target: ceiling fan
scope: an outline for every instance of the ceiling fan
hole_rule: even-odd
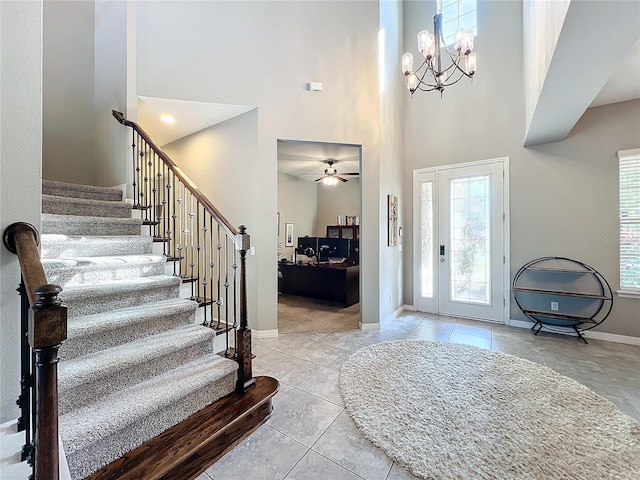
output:
[[[360,172],[355,172],[341,173],[339,176],[337,169],[333,167],[334,162],[333,160],[329,160],[324,162],[328,164],[328,166],[324,171],[324,175],[319,178],[315,180],[315,182],[322,181],[325,183],[330,183],[335,184],[337,181],[346,182],[349,181],[341,176],[351,176],[353,175],[358,176]]]

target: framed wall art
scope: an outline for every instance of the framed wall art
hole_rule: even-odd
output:
[[[292,223],[285,223],[285,246],[288,247],[293,247],[294,245],[294,224]]]
[[[397,196],[393,195],[388,195],[388,246],[397,246],[398,238],[398,200]]]

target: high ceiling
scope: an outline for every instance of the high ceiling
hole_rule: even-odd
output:
[[[534,124],[538,125],[538,130],[530,128],[528,135],[531,144],[562,139],[577,121],[587,107],[595,107],[640,98],[640,38],[627,53],[621,53],[621,59],[609,67],[608,79],[602,88],[589,95],[588,91],[582,96],[592,98],[581,104],[569,105],[566,100],[567,86],[560,81],[546,90],[538,107]],[[139,97],[139,122],[155,140],[161,146],[254,109],[254,106],[222,104],[147,97]],[[278,171],[313,181],[322,175],[328,160],[335,160],[334,166],[339,172],[358,172],[360,165],[360,150],[358,145],[351,145],[306,141],[278,140]],[[575,69],[586,61],[579,55],[575,56],[575,49],[570,49],[568,56],[557,55],[557,62],[563,67],[566,62],[565,83],[573,78],[582,78],[582,81],[572,83],[571,90],[589,90],[583,85],[589,83],[582,77],[575,77]],[[163,123],[160,119],[161,114],[169,114],[175,118],[175,124]],[[585,34],[577,21],[576,33],[569,28],[566,37]],[[566,108],[559,113],[557,98],[565,98]],[[591,7],[590,2],[579,2],[575,9]],[[575,59],[570,62],[567,57]]]

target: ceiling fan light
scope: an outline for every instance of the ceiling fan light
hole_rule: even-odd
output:
[[[327,176],[322,180],[323,184],[327,185],[328,186],[333,186],[337,184],[338,183],[338,179],[332,176]]]

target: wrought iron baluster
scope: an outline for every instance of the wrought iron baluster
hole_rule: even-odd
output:
[[[233,272],[233,327],[234,355],[237,356],[238,347],[237,344],[237,335],[235,334],[238,326],[237,321],[237,309],[238,305],[237,290],[237,250],[235,247],[235,241],[234,239],[233,258],[233,266],[232,264]]]
[[[221,297],[221,279],[222,275],[221,268],[221,247],[222,249],[221,240],[221,229],[220,224],[217,224],[217,263],[218,267],[217,278],[217,293],[216,297],[217,313],[217,322],[216,329],[220,329],[221,317],[221,306],[222,302]]]
[[[224,289],[225,287],[224,300],[225,313],[224,317],[225,339],[225,356],[229,356],[229,339],[228,335],[229,317],[229,266],[230,268],[229,259],[229,236],[225,233],[225,244],[224,248],[225,252],[225,274]]]
[[[173,261],[173,276],[180,274],[176,271],[179,267],[179,253],[177,249],[178,247],[177,219],[176,208],[176,185],[175,174],[171,171],[170,177],[170,181],[168,185],[170,196],[170,200],[169,204],[172,211],[171,217],[172,221],[172,232],[170,232],[172,236],[172,243],[173,247],[172,251]]]
[[[145,140],[144,144],[145,148],[141,153],[141,159],[143,163],[144,173],[144,192],[145,222],[149,228],[149,235],[154,237],[153,211],[153,200],[151,191],[153,179],[151,172],[151,164],[152,166],[150,151],[148,144]]]
[[[131,143],[132,151],[132,158],[133,176],[132,181],[133,191],[133,195],[134,207],[138,199],[138,194],[137,187],[139,184],[137,176],[139,171],[137,167],[137,163],[136,140],[136,132],[132,130],[132,145]]]
[[[156,169],[156,165],[157,159],[155,150],[151,150],[152,155],[149,156],[150,160],[150,169],[152,201],[151,210],[151,218],[154,222],[153,227],[153,237],[158,238],[158,233],[159,229],[158,227],[160,218],[159,217],[159,211],[157,201],[157,185],[158,181]]]
[[[206,222],[207,218],[206,211],[203,205],[203,226],[202,230],[203,246],[203,268],[202,272],[204,277],[202,283],[202,290],[200,302],[206,302],[207,287],[209,281],[207,275],[207,270],[208,236],[207,237],[208,230]],[[204,318],[203,325],[208,325],[207,318],[207,306],[203,304]]]
[[[195,214],[193,207],[193,195],[189,190],[188,217],[188,228],[189,242],[190,260],[189,265],[190,271],[189,275],[191,291],[191,299],[195,301],[195,290],[194,292],[195,284],[194,270],[195,264],[194,230],[193,226]]]
[[[179,275],[183,275],[183,268],[182,270],[184,252],[183,251],[183,242],[184,238],[183,225],[183,218],[184,214],[183,209],[183,205],[184,201],[182,197],[183,195],[183,188],[182,184],[178,179],[178,186],[177,184],[178,194],[177,192],[178,198],[176,199],[177,203],[177,213],[178,228],[176,231],[178,246],[177,246],[179,261]]]
[[[208,300],[209,304],[207,307],[210,313],[210,326],[213,327],[214,311],[213,303],[214,297],[214,290],[213,292],[215,277],[215,272],[214,249],[214,243],[215,235],[213,225],[213,216],[209,214],[210,235],[209,254],[209,275],[210,279],[209,292]]]
[[[163,255],[168,256],[168,243],[166,223],[166,213],[167,215],[166,205],[165,172],[165,166],[164,162],[161,162],[158,167],[157,179],[158,187],[159,205],[160,213],[159,226],[160,234],[163,240]]]
[[[199,300],[201,293],[200,289],[201,287],[200,283],[201,281],[200,277],[201,275],[200,269],[201,263],[201,241],[202,233],[200,230],[200,204],[196,199],[196,228],[194,231],[196,236],[196,273],[195,271],[196,279],[196,299]]]
[[[21,461],[25,460],[31,456],[33,449],[32,440],[33,436],[32,427],[34,426],[31,415],[36,413],[31,408],[31,395],[33,383],[33,375],[31,351],[28,341],[28,320],[30,305],[22,276],[18,290],[20,296],[21,314],[20,348],[21,364],[21,391],[16,403],[20,408],[21,414],[17,421],[17,431],[25,431],[25,442],[22,448],[21,455]]]

